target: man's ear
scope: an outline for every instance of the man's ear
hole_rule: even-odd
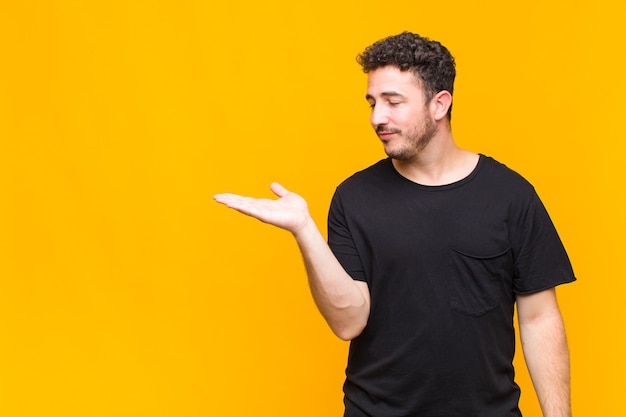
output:
[[[431,101],[434,120],[438,121],[446,117],[449,109],[452,104],[452,97],[450,93],[446,90],[442,90],[435,95]]]

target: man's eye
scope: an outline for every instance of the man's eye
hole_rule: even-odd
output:
[[[401,103],[399,102],[389,102],[389,104],[393,106],[398,105]]]
[[[370,102],[369,105],[369,107],[373,109],[375,107],[375,103]]]

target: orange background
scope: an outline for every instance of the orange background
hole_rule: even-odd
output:
[[[579,281],[558,290],[571,345],[574,411],[578,415],[612,416],[620,413],[626,372],[623,295],[626,291],[624,259],[624,99],[626,92],[621,59],[625,37],[623,1],[434,2],[316,1],[154,1],[4,0],[0,10],[0,416],[300,416],[341,416],[341,388],[347,345],[333,337],[311,302],[299,253],[290,235],[225,209],[212,201],[212,194],[226,191],[269,197],[268,184],[275,179],[306,197],[319,226],[325,231],[326,211],[335,186],[347,176],[385,156],[369,125],[365,81],[354,58],[368,43],[408,29],[441,41],[456,56],[458,73],[452,126],[459,145],[495,157],[532,181],[548,208],[572,259]],[[540,416],[520,354],[517,362],[525,416]]]

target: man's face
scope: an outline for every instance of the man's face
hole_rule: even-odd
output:
[[[389,157],[399,160],[409,160],[416,156],[426,147],[432,138],[437,132],[437,126],[425,101],[423,89],[413,73],[409,71],[401,71],[393,65],[379,68],[368,73],[368,91],[366,97],[372,108],[370,120],[372,125],[383,144],[385,151]]]

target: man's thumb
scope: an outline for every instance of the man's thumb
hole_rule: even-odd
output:
[[[274,183],[271,183],[270,188],[274,194],[281,198],[288,194],[289,192],[287,189],[280,184],[276,182],[272,182]]]

